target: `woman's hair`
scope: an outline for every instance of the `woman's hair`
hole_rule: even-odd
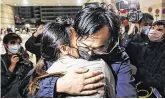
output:
[[[41,55],[45,60],[49,60],[49,61],[53,60],[54,61],[59,58],[60,49],[59,51],[60,44],[61,45],[63,44],[68,45],[69,43],[69,39],[70,29],[68,28],[71,24],[66,21],[59,19],[55,22],[51,22],[46,24],[43,28],[43,32],[41,40]]]
[[[6,34],[3,39],[3,43],[6,44],[7,44],[11,41],[15,41],[19,39],[21,44],[22,40],[21,38],[18,34],[14,33],[8,33],[10,34]]]
[[[56,75],[64,75],[61,73],[50,74],[46,73],[46,69],[47,70],[49,66],[46,66],[50,63],[52,63],[57,60],[60,56],[60,45],[68,45],[70,41],[70,33],[71,33],[69,28],[71,25],[71,21],[69,19],[57,18],[55,22],[50,22],[43,26],[42,36],[41,41],[41,57],[40,59],[36,65],[35,71],[33,73],[30,79],[28,88],[29,94],[33,95],[38,87],[38,80],[42,79],[46,77]]]
[[[119,16],[116,15],[116,11],[115,13],[111,8],[111,5],[107,5],[104,3],[92,3],[88,5],[80,11],[78,13],[75,18],[73,27],[77,33],[78,37],[84,36],[88,36],[93,34],[94,33],[95,33],[105,26],[106,25],[108,26],[110,34],[110,36],[108,40],[110,42],[117,42],[120,30],[120,24]],[[116,44],[112,44],[112,45],[108,47],[110,51],[111,48],[110,47],[115,45]]]

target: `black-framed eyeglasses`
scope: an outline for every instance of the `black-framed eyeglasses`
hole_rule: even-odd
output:
[[[80,44],[81,43],[82,44],[79,40],[77,40],[77,46],[79,51],[84,51],[82,52],[89,53],[91,50],[92,53],[100,55],[105,54],[110,54],[119,44],[119,39],[118,37],[118,42],[116,42],[116,44],[112,47],[110,51],[108,51],[108,48],[111,42],[112,41],[114,40],[108,40],[108,41],[103,44],[105,45],[102,45],[96,48],[91,48],[85,44],[83,42],[83,45],[87,46],[85,47],[79,46]],[[78,45],[78,44],[79,44],[79,45]]]
[[[108,48],[108,47],[111,41],[108,41],[104,43],[104,44],[97,47],[91,47],[81,42],[80,41],[82,40],[77,40],[77,46],[79,51],[87,53],[92,52],[90,53],[97,54],[109,54],[108,50],[107,52]],[[78,45],[83,44],[85,46],[87,47],[80,46]]]
[[[102,46],[96,47],[98,48],[94,48],[86,47],[78,46],[78,50],[82,52],[89,53],[90,52],[94,54],[108,54],[107,49],[103,44]]]

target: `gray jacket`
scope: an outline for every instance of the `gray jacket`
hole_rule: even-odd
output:
[[[76,59],[68,56],[64,56],[66,57],[63,57],[59,59],[57,60],[59,61],[54,62],[52,66],[46,71],[49,73],[60,72],[64,72],[75,69],[82,68],[87,68],[91,71],[98,71],[103,73],[104,75],[104,79],[102,80],[106,85],[104,87],[96,89],[98,90],[98,93],[90,96],[66,96],[69,97],[93,97],[97,98],[106,97],[111,98],[109,97],[115,98],[115,82],[114,77],[111,70],[107,64],[101,59],[98,59],[94,61],[89,61],[82,59]]]

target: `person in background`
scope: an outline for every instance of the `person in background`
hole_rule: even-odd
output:
[[[120,44],[122,47],[126,47],[130,39],[134,40],[134,42],[139,42],[139,43],[148,41],[147,33],[151,27],[154,20],[153,16],[147,13],[143,13],[143,16],[138,22],[134,23],[130,22],[129,26],[129,30],[128,31],[120,42]]]
[[[15,98],[20,97],[18,91],[18,87],[20,83],[24,78],[29,71],[33,68],[33,64],[29,61],[28,60],[29,56],[28,55],[23,49],[21,46],[22,38],[21,40],[20,36],[15,33],[10,33],[6,35],[5,35],[3,39],[3,44],[6,50],[6,53],[2,55],[1,56],[1,97],[10,98]]]
[[[34,32],[30,38],[26,41],[25,46],[26,50],[27,50],[32,53],[36,55],[36,61],[37,63],[41,56],[40,48],[41,44],[40,42],[41,36],[42,31],[43,23],[39,25],[36,32]]]
[[[140,95],[143,97],[156,97],[158,98],[165,97],[165,80],[164,82],[165,76],[165,36],[165,20],[161,20],[154,22],[151,29],[149,31],[147,36],[149,40],[147,42],[143,42],[139,43],[140,42],[134,42],[137,40],[130,40],[130,41],[127,46],[126,49],[127,52],[130,57],[131,63],[137,67],[137,72],[135,76],[136,80],[136,82],[140,82],[140,87],[141,85],[142,90],[147,90],[150,95],[143,95],[145,96]]]

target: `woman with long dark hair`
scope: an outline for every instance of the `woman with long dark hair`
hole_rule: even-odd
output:
[[[52,22],[48,23],[44,26],[43,31],[41,42],[41,53],[42,57],[37,64],[36,68],[32,76],[31,77],[28,88],[30,94],[32,95],[42,93],[43,97],[47,97],[46,92],[43,92],[42,87],[44,90],[42,83],[40,83],[41,80],[51,76],[53,77],[60,76],[64,76],[67,71],[70,71],[76,69],[83,68],[87,68],[91,71],[95,71],[102,72],[104,77],[106,77],[100,82],[102,83],[106,83],[106,87],[102,87],[97,89],[97,93],[96,93],[92,95],[87,95],[83,97],[115,97],[115,81],[112,73],[110,68],[109,67],[102,59],[98,59],[94,61],[89,61],[82,59],[76,59],[79,58],[79,57],[72,53],[74,52],[76,48],[71,46],[70,45],[71,34],[74,30],[72,28],[72,31],[68,21],[59,19],[57,22]],[[62,97],[82,97],[81,94],[77,95],[73,94],[64,94],[60,96]],[[51,86],[51,84],[47,84],[47,87]],[[35,95],[34,97],[41,97],[36,95]],[[54,91],[54,88],[49,89]],[[89,88],[84,88],[85,91]],[[88,84],[88,82],[87,82],[83,84]]]

